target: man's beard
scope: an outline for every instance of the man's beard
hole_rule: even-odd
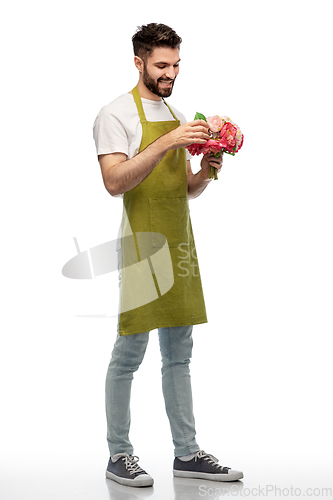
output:
[[[162,88],[158,86],[158,82],[164,79],[159,79],[156,81],[150,76],[146,68],[146,66],[144,63],[143,70],[143,82],[148,89],[154,94],[160,97],[168,97],[171,95],[173,88],[175,77],[170,88]]]

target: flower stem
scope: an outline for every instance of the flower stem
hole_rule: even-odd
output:
[[[217,173],[217,169],[214,167],[210,165],[209,169],[209,173],[208,178],[211,179],[217,180],[218,178]]]

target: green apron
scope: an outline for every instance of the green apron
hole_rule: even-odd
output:
[[[192,325],[207,322],[205,306],[199,269],[191,223],[187,195],[188,189],[186,155],[184,147],[168,152],[148,176],[138,185],[123,195],[124,205],[122,223],[121,252],[121,281],[118,331],[121,336],[149,331],[156,328]],[[168,105],[174,120],[157,122],[147,122],[138,90],[136,86],[131,93],[136,104],[142,127],[142,138],[139,153],[160,136],[177,128],[181,124]]]

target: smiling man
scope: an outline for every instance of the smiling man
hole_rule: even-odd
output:
[[[220,170],[222,159],[207,155],[202,158],[200,171],[194,175],[191,169],[190,156],[185,149],[187,145],[198,143],[204,144],[210,137],[207,122],[200,120],[187,122],[182,114],[163,100],[171,95],[179,71],[181,38],[167,25],[151,23],[138,29],[133,38],[134,62],[139,74],[138,84],[132,91],[122,95],[101,110],[94,123],[94,137],[105,187],[112,196],[122,196],[124,206],[119,253],[120,271],[120,300],[118,332],[106,378],[106,398],[107,438],[110,454],[106,477],[128,486],[151,486],[154,480],[139,465],[129,438],[130,420],[130,397],[133,374],[139,367],[143,359],[151,330],[157,329],[162,359],[162,388],[174,446],[173,474],[178,477],[207,479],[219,481],[233,481],[244,477],[242,473],[220,465],[217,459],[201,450],[196,441],[189,365],[192,353],[192,325],[207,322],[204,300],[187,199],[199,196],[211,181],[208,177],[210,164]],[[150,300],[134,306],[135,298],[148,296],[151,286],[156,295]],[[149,251],[141,248],[142,235],[149,236]],[[157,251],[164,256],[158,273],[156,268],[157,256]],[[156,425],[152,435],[147,437],[158,441],[158,433]],[[167,272],[170,260],[171,275]]]

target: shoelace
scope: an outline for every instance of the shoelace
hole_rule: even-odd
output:
[[[201,450],[196,454],[195,459],[196,462],[198,460],[196,459],[204,458],[202,459],[209,461],[207,462],[218,468],[223,469],[229,469],[228,467],[220,466],[222,465],[218,464],[218,459],[212,455],[211,454],[207,454],[205,451]]]
[[[128,470],[131,475],[143,472],[145,472],[138,464],[137,462],[139,461],[139,457],[130,455],[125,455],[122,459],[124,460],[126,469]]]

